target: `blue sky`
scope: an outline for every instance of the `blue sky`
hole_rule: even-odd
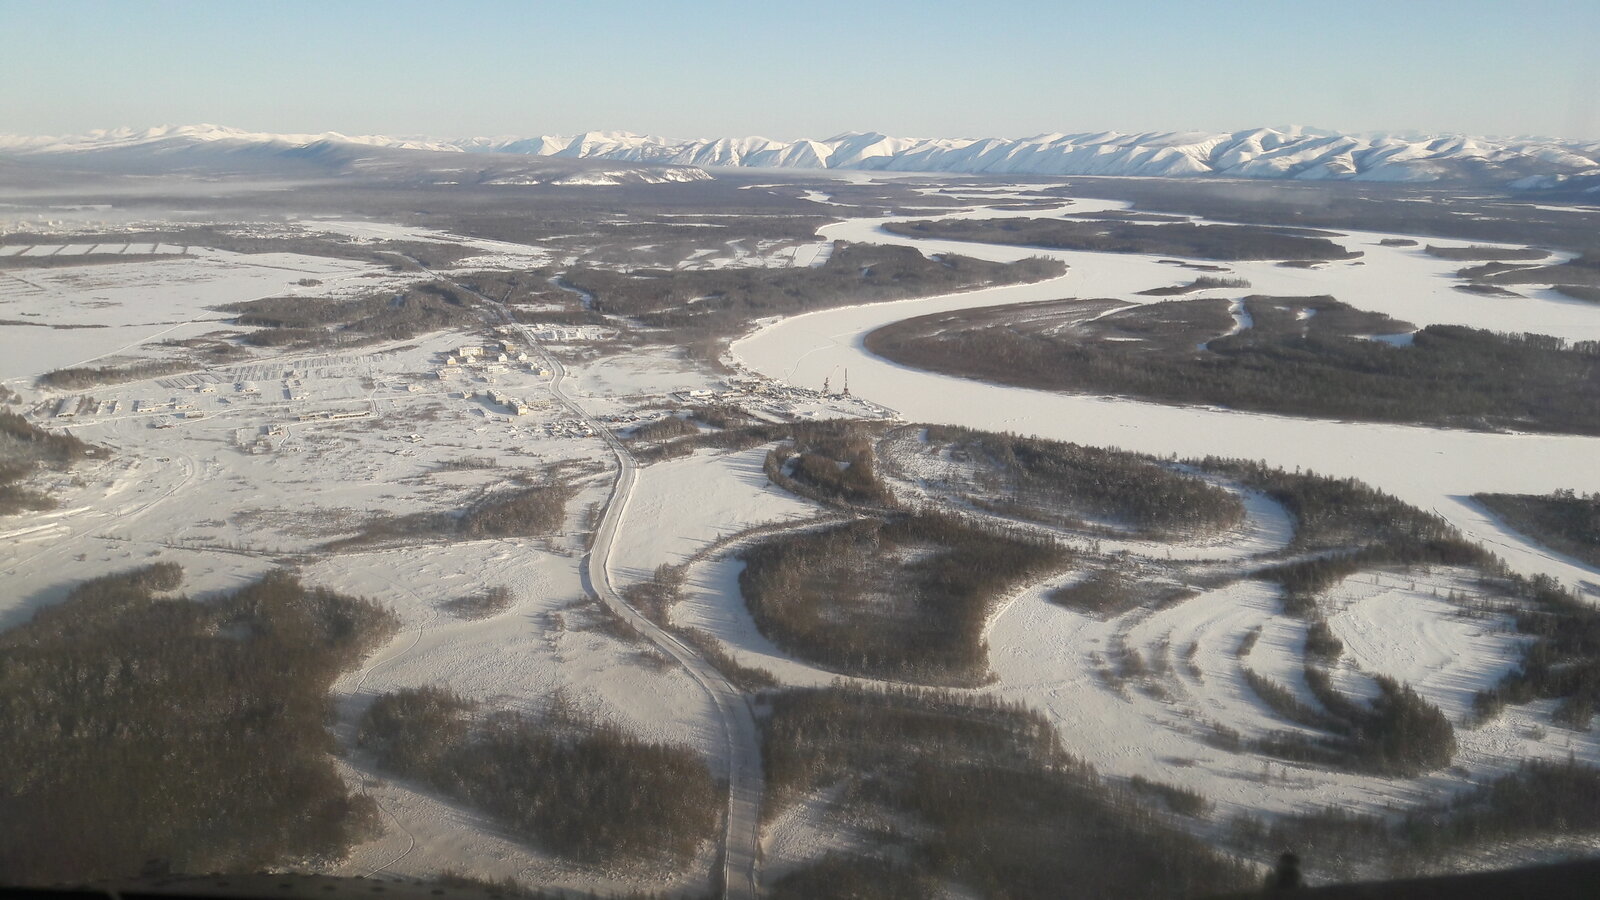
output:
[[[0,134],[55,134],[109,127],[211,122],[264,131],[463,135],[528,135],[614,129],[685,137],[761,134],[773,138],[824,137],[849,129],[918,136],[1021,136],[1050,131],[1232,129],[1295,123],[1337,129],[1546,135],[1600,139],[1600,0],[1261,2],[895,2],[808,0],[797,2],[404,2],[0,0]]]

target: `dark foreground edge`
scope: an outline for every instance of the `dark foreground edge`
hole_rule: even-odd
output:
[[[1600,897],[1600,858],[1504,870],[1444,876],[1346,884],[1222,895],[1209,900],[1257,900],[1264,897],[1315,900],[1468,900],[1595,900]]]

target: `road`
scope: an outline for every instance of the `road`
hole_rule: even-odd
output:
[[[553,373],[548,388],[553,397],[604,439],[617,460],[617,475],[598,524],[590,551],[584,557],[582,571],[583,588],[680,664],[714,701],[725,746],[723,775],[727,785],[727,808],[724,818],[721,868],[722,896],[739,900],[755,900],[759,895],[760,806],[765,786],[759,736],[749,698],[713,665],[676,636],[641,614],[625,600],[613,581],[610,560],[638,475],[638,465],[632,454],[604,423],[597,421],[564,390],[565,367],[544,349],[528,327],[518,323],[502,303],[432,272],[437,279],[482,301],[517,332]]]

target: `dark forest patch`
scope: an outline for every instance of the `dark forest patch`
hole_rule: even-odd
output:
[[[1070,554],[1051,542],[930,512],[890,519],[864,519],[800,535],[781,535],[746,550],[739,584],[761,633],[791,653],[843,673],[935,684],[976,684],[987,674],[987,650],[981,635],[986,617],[1000,599],[1023,582],[1064,564]]]
[[[1080,222],[1057,219],[1010,218],[1006,219],[962,219],[892,222],[883,226],[888,232],[911,237],[945,239],[1082,251],[1169,255],[1218,260],[1339,260],[1360,257],[1360,251],[1350,251],[1328,239],[1328,233],[1278,227],[1247,225],[1198,224],[1184,222],[1153,224],[1125,221]]]
[[[1600,435],[1600,341],[1568,342],[1544,335],[1498,333],[1438,324],[1414,332],[1409,346],[1394,346],[1371,337],[1412,331],[1410,324],[1354,309],[1329,297],[1251,297],[1240,301],[1250,327],[1238,327],[1228,315],[1228,301],[1217,299],[1174,301],[1115,311],[1086,323],[1081,306],[1100,301],[1059,301],[958,311],[913,318],[879,329],[865,338],[868,349],[893,361],[925,369],[1032,388],[1118,395],[1165,403],[1218,405],[1236,409],[1325,418],[1404,422],[1461,428],[1492,428]]]
[[[350,845],[378,831],[377,810],[370,800],[350,792],[333,767],[328,693],[334,679],[382,643],[397,628],[394,616],[371,602],[305,586],[289,575],[277,574],[205,604],[162,593],[180,586],[180,568],[168,563],[84,582],[59,604],[41,609],[31,621],[0,636],[0,777],[0,882],[10,885],[44,884],[136,875],[153,859],[182,872],[251,871],[307,858],[338,859]]]

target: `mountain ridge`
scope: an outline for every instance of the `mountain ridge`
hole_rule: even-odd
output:
[[[440,138],[346,135],[338,132],[277,134],[212,125],[105,129],[68,137],[0,136],[0,154],[19,156],[176,152],[204,148],[235,153],[245,148],[289,152],[319,144],[384,151],[483,154],[603,161],[647,166],[776,168],[1050,176],[1103,175],[1318,180],[1418,183],[1443,182],[1540,184],[1600,174],[1600,142],[1540,138],[1485,138],[1456,135],[1349,134],[1295,126],[1223,132],[1202,131],[1046,133],[1029,137],[935,138],[896,137],[875,132],[846,132],[824,139],[776,140],[757,136],[680,140],[623,131],[592,131],[571,135]]]

